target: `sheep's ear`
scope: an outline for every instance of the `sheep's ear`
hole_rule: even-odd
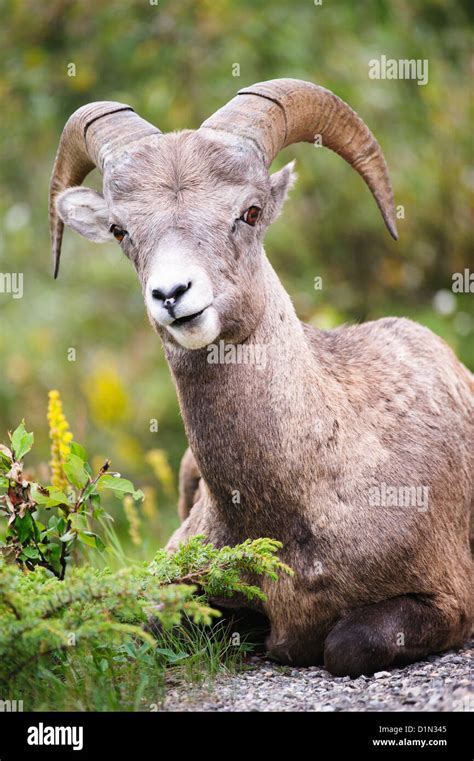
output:
[[[297,176],[294,170],[295,161],[291,161],[280,170],[272,174],[270,178],[271,184],[271,195],[273,202],[271,212],[271,221],[273,221],[279,214],[290,189],[292,188],[296,180]]]
[[[109,229],[109,211],[105,200],[102,194],[85,187],[74,187],[66,190],[58,195],[56,202],[57,211],[64,224],[88,239],[98,243],[113,240],[113,236]]]

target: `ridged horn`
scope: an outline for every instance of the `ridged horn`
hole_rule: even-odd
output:
[[[75,111],[68,120],[61,135],[50,184],[49,206],[50,231],[52,244],[54,279],[58,276],[62,240],[64,225],[56,210],[56,197],[65,189],[81,184],[90,171],[96,167],[103,173],[106,167],[112,165],[120,156],[127,145],[151,134],[160,134],[160,130],[138,116],[130,106],[118,102],[108,101],[88,103]]]
[[[388,229],[393,238],[397,240],[396,220],[392,189],[386,161],[378,142],[361,118],[340,98],[325,88],[298,79],[276,79],[252,85],[239,91],[237,95],[202,124],[200,128],[215,130],[232,134],[238,139],[249,141],[259,149],[267,168],[282,148],[298,142],[314,142],[319,138],[322,145],[331,149],[344,158],[363,178],[373,194]]]

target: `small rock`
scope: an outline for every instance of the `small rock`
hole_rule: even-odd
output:
[[[382,679],[387,678],[391,676],[390,672],[386,671],[379,671],[381,672],[377,672],[372,676],[376,679]]]

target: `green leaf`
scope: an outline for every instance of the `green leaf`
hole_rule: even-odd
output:
[[[23,518],[17,517],[14,522],[14,527],[16,531],[20,543],[23,543],[32,536],[34,535],[34,526],[32,518],[30,513],[26,512]]]
[[[4,489],[8,490],[9,486],[9,479],[6,478],[2,476],[0,476],[0,489]]]
[[[81,542],[102,552],[105,548],[105,545],[101,538],[97,535],[92,532],[88,531],[79,531],[79,538]]]
[[[142,490],[136,490],[132,482],[123,478],[119,478],[109,475],[105,475],[100,478],[98,483],[106,488],[110,489],[116,493],[116,496],[120,497],[125,494],[131,494],[135,500],[142,499],[144,498],[144,494]]]
[[[32,497],[36,503],[48,508],[62,504],[69,505],[69,501],[67,495],[63,492],[53,487],[46,487],[49,493],[48,495],[42,493],[39,489],[39,485],[35,483],[32,483],[31,488],[31,493]]]
[[[16,461],[21,460],[26,453],[31,449],[34,441],[34,437],[33,433],[28,433],[26,430],[24,420],[20,424],[11,435],[11,442]]]
[[[55,544],[50,544],[48,547],[49,556],[52,561],[55,562],[59,561],[60,556],[61,552],[61,548],[59,544],[53,543]]]
[[[88,530],[89,526],[88,525],[87,520],[85,515],[77,512],[70,514],[69,519],[71,526],[69,527],[76,531]]]
[[[86,451],[83,446],[76,442],[72,441],[70,446],[71,450],[71,454],[73,454],[80,458],[82,462],[86,463],[88,459]]]
[[[71,453],[64,464],[63,468],[67,478],[76,487],[81,489],[85,487],[89,480],[88,472],[85,469],[83,460],[78,455]]]
[[[83,531],[79,531],[78,533],[78,537],[81,542],[86,545],[95,548],[96,546],[94,533]]]
[[[93,492],[89,497],[91,506],[92,508],[96,509],[101,507],[101,498],[100,496],[97,492]]]
[[[95,493],[90,494],[89,498],[90,506],[92,509],[92,513],[93,517],[97,519],[103,516],[105,512],[101,505],[101,500],[100,496],[97,492],[93,492]]]
[[[34,547],[25,547],[20,555],[21,559],[30,559],[34,560],[40,558],[40,553],[38,549]]]

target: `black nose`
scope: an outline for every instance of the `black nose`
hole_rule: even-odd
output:
[[[191,286],[191,281],[186,284],[177,284],[167,291],[157,288],[152,290],[152,294],[153,298],[163,301],[163,306],[167,309],[172,309],[181,295],[187,291]]]

